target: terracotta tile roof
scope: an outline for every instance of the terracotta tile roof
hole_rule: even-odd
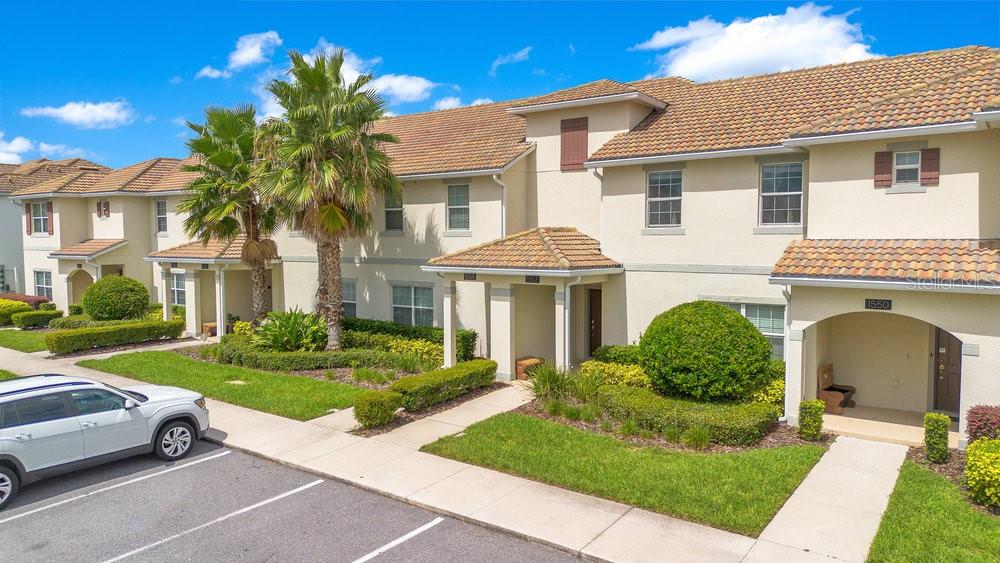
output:
[[[434,258],[428,261],[428,265],[450,267],[558,270],[573,270],[603,268],[620,268],[621,264],[602,254],[597,240],[583,234],[571,227],[542,227],[525,231],[503,238]]]
[[[194,179],[198,178],[198,173],[186,171],[184,167],[197,164],[199,158],[194,156],[190,156],[180,160],[175,168],[170,172],[162,177],[149,187],[146,191],[152,192],[175,191],[186,189]]]
[[[84,171],[99,172],[106,172],[111,169],[81,158],[59,160],[37,159],[16,165],[11,168],[7,166],[0,170],[0,193],[10,193],[42,183],[72,173]]]
[[[51,179],[16,190],[11,195],[18,196],[33,195],[53,193],[76,194],[119,192],[133,193],[150,191],[162,179],[177,170],[180,160],[173,158],[155,158],[122,168],[113,170],[102,167],[95,169],[85,169],[60,175]]]
[[[983,111],[995,111],[1000,110],[1000,95],[999,97],[994,98],[983,105]]]
[[[58,258],[59,257],[84,257],[89,258],[95,255],[104,253],[120,246],[124,245],[127,241],[123,239],[87,239],[75,244],[61,248],[50,253],[50,257]]]
[[[803,135],[834,119],[843,119],[855,110],[864,115],[856,123],[830,124],[842,132],[857,127],[910,125],[969,120],[973,111],[1000,94],[1000,49],[980,47],[954,49],[886,58],[697,84],[675,79],[651,79],[630,84],[668,103],[666,110],[653,112],[631,131],[619,134],[591,155],[590,160],[611,159],[778,145],[795,132]],[[907,97],[896,99],[900,92],[911,92]]]
[[[240,262],[243,246],[246,240],[244,236],[239,236],[231,242],[227,242],[217,239],[210,240],[207,244],[197,240],[149,254],[148,258],[157,259],[157,261],[169,261],[169,259],[203,261],[212,261],[219,260]]]
[[[1000,282],[1000,239],[821,239],[795,241],[789,244],[772,271],[772,276],[832,279],[855,279],[879,281],[944,281],[994,283]]]
[[[526,106],[561,102],[572,101],[619,94],[634,93],[640,91],[635,87],[611,80],[602,79],[596,81],[532,98],[523,99],[514,103],[511,107],[514,108]]]

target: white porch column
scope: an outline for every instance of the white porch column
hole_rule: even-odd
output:
[[[788,328],[785,339],[786,361],[785,392],[785,412],[789,425],[798,426],[798,410],[802,398],[803,380],[803,367],[804,359],[803,352],[804,330]]]
[[[186,321],[186,331],[189,336],[195,336],[200,334],[202,321],[200,292],[201,288],[199,270],[187,270],[185,273],[185,299]]]
[[[457,289],[455,281],[446,280],[444,285],[443,294],[443,318],[444,340],[444,367],[452,367],[457,363],[456,344],[457,319],[456,294]]]
[[[509,284],[491,284],[489,305],[490,309],[490,348],[491,358],[498,363],[497,374],[497,380],[509,381],[513,379],[515,371],[514,327],[515,323],[515,301],[513,287]]]
[[[216,311],[216,316],[217,336],[221,338],[225,333],[226,328],[225,295],[225,270],[220,267],[215,273],[215,289]]]
[[[162,310],[162,316],[163,320],[170,320],[172,316],[172,303],[170,284],[170,274],[169,269],[166,265],[160,264],[161,275],[160,292],[160,299]]]
[[[481,339],[481,352],[482,357],[491,357],[490,339],[491,325],[491,311],[490,298],[491,284],[488,282],[484,282],[483,285],[485,311],[484,328],[484,333]]]
[[[564,287],[557,287],[555,293],[555,306],[554,310],[555,318],[555,367],[562,369],[568,369],[570,363],[568,350],[567,346],[569,333],[568,314],[566,294],[570,288]]]

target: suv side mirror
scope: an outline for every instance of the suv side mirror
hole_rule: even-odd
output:
[[[130,410],[136,407],[138,405],[137,404],[134,400],[130,399],[126,399],[126,400],[124,404],[124,409],[126,410]]]

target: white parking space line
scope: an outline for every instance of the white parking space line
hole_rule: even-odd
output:
[[[132,479],[106,487],[85,493],[66,499],[21,513],[0,520],[0,525],[12,521],[75,501],[100,493],[105,492],[176,471],[194,466],[204,462],[220,458],[231,453],[231,449],[217,454],[192,461],[181,465],[177,465],[164,470],[140,477]]]
[[[171,536],[105,561],[105,563],[111,563],[119,561],[146,551],[184,536],[225,521],[234,517],[251,511],[290,496],[306,490],[324,482],[324,480],[320,479],[297,488],[228,514],[185,531]]]
[[[444,521],[442,517],[437,517],[432,521],[385,545],[361,558],[357,559],[352,563],[363,563],[372,559],[407,541],[429,529]]]

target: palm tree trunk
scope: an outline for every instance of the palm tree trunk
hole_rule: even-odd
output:
[[[260,262],[249,263],[250,273],[250,281],[253,323],[256,327],[263,320],[267,312],[265,309],[266,303],[265,295],[266,289],[266,271],[265,264]]]
[[[317,309],[326,318],[328,339],[326,350],[341,350],[340,340],[341,330],[342,303],[341,252],[339,236],[334,235],[322,234],[317,242],[318,268]]]

